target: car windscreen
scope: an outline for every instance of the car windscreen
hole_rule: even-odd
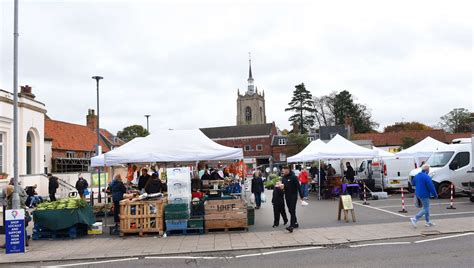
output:
[[[453,155],[455,153],[451,151],[448,152],[437,152],[432,154],[426,162],[426,164],[430,165],[430,167],[442,167],[446,165]]]

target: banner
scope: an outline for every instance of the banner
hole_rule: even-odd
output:
[[[5,219],[5,223],[6,229],[5,227],[6,242],[5,246],[6,250],[6,254],[17,253],[25,253],[25,212],[22,208],[18,210],[6,210]]]

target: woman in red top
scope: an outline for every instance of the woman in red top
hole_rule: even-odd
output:
[[[309,175],[307,170],[305,169],[307,168],[303,168],[299,175],[299,179],[301,187],[303,194],[304,200],[308,200],[309,198]]]

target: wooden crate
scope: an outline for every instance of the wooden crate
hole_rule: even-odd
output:
[[[247,229],[248,227],[247,218],[243,218],[245,219],[228,219],[222,220],[224,219],[212,220],[205,220],[205,228],[206,232],[209,232],[209,230],[218,229],[223,229],[223,231],[229,231],[233,229]]]
[[[163,236],[164,230],[163,218],[164,214],[164,206],[166,203],[166,199],[160,199],[162,200],[140,201],[135,201],[131,202],[127,201],[119,203],[121,207],[120,224],[120,235],[122,236],[126,233],[137,233],[142,237],[144,233],[158,233]],[[136,213],[132,214],[133,210]]]
[[[143,221],[142,224],[142,233],[159,233],[159,235],[163,235],[164,231],[164,227],[163,218],[161,217],[149,217],[141,219]]]
[[[218,229],[223,229],[223,231],[228,231],[235,228],[248,228],[247,211],[247,206],[244,200],[238,199],[231,199],[229,200],[209,200],[205,202],[205,229],[207,233],[209,230]]]
[[[205,214],[216,212],[225,212],[238,210],[245,209],[247,208],[245,201],[241,199],[229,199],[227,200],[209,200],[205,201],[204,207],[205,209]]]
[[[123,201],[121,202],[120,203],[120,218],[123,219],[142,218],[144,214],[144,206],[143,201],[132,201],[134,202],[127,201]]]
[[[206,220],[216,220],[223,219],[221,220],[242,219],[247,219],[248,215],[247,216],[247,211],[242,210],[240,211],[236,211],[224,213],[211,213],[207,214],[204,216]]]

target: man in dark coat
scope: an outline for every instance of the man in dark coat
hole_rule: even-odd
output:
[[[120,202],[123,198],[124,193],[126,193],[126,188],[122,181],[120,174],[118,174],[118,176],[117,174],[112,182],[111,181],[110,187],[112,195],[112,199],[114,204],[114,220],[116,224],[117,227],[119,222],[120,205]]]
[[[291,172],[288,166],[284,166],[282,170],[283,171],[282,182],[284,186],[285,199],[287,204],[288,209],[291,217],[290,220],[290,225],[286,228],[289,232],[293,232],[293,228],[298,228],[299,226],[297,222],[296,211],[296,206],[298,198],[298,194],[303,201],[303,193],[301,190],[300,184],[298,179],[293,172]]]
[[[288,219],[286,214],[285,207],[284,192],[282,183],[278,181],[275,186],[273,191],[272,200],[273,209],[274,215],[274,223],[272,227],[274,228],[279,226],[280,219],[280,215],[282,216],[285,226],[288,222]]]
[[[79,174],[79,176],[75,186],[81,199],[84,199],[84,195],[85,189],[89,188],[87,187],[89,186],[87,181]]]
[[[144,188],[146,193],[148,194],[159,193],[162,191],[162,183],[157,174],[153,173]]]
[[[147,169],[143,169],[141,170],[142,174],[139,178],[138,181],[138,188],[141,192],[144,189],[150,177],[148,174],[148,170]]]
[[[262,177],[260,171],[256,171],[251,182],[251,189],[252,195],[253,193],[255,197],[256,209],[259,209],[261,205],[261,195],[263,191],[264,193],[264,186]]]
[[[48,191],[50,199],[50,201],[56,201],[55,195],[58,187],[59,187],[59,179],[51,174],[50,172],[48,175],[49,180]]]

